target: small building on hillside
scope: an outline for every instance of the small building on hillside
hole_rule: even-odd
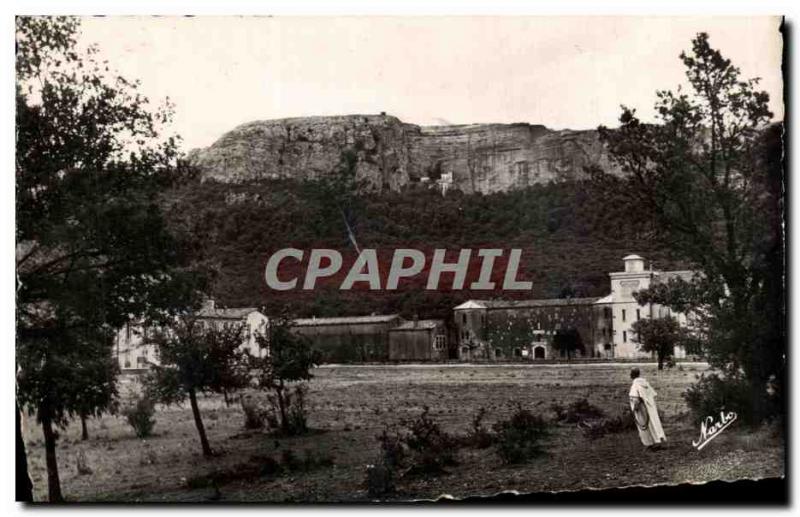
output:
[[[295,319],[292,324],[293,331],[310,339],[315,347],[322,355],[322,361],[326,363],[347,363],[388,361],[389,357],[389,330],[400,325],[403,321],[397,313],[389,315],[377,315]]]
[[[414,320],[405,322],[389,330],[389,361],[442,361],[448,359],[447,334],[444,320],[433,319],[429,320]]]
[[[204,304],[193,316],[204,325],[211,325],[217,327],[238,324],[244,325],[243,341],[240,349],[245,350],[255,357],[263,356],[267,351],[259,349],[256,339],[256,335],[266,333],[270,319],[255,308],[225,308],[217,307],[213,299],[209,299]],[[152,342],[152,338],[160,329],[129,321],[116,335],[114,349],[120,369],[124,371],[148,369],[152,364],[158,364],[157,346]]]

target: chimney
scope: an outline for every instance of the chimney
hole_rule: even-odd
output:
[[[415,313],[413,316],[413,326],[414,328],[418,327],[418,323],[419,319],[418,314]]]
[[[215,311],[215,300],[211,297],[209,297],[204,300],[203,305],[203,309],[211,311]]]

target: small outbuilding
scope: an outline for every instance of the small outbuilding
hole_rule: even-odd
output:
[[[447,336],[444,320],[430,319],[432,320],[416,320],[404,322],[400,325],[389,330],[389,360],[394,361],[436,361],[448,359]]]

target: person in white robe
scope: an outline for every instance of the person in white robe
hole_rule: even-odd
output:
[[[640,377],[640,372],[638,368],[633,368],[630,374],[632,381],[631,387],[629,393],[630,405],[642,443],[649,448],[666,441],[666,439],[658,413],[655,399],[656,395],[656,391],[652,388],[646,379]]]

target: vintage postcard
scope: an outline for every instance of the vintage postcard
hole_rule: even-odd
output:
[[[453,500],[502,494],[571,494],[786,479],[787,363],[784,143],[784,20],[778,16],[104,16],[17,16],[15,21],[16,343],[16,499],[35,502],[382,503]]]

